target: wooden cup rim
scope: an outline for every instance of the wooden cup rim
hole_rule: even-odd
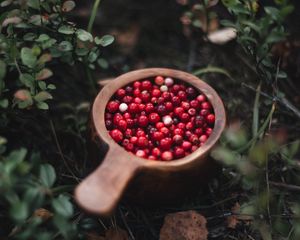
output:
[[[159,169],[169,171],[175,171],[188,168],[193,165],[194,161],[199,161],[205,157],[213,146],[214,146],[220,137],[225,127],[226,121],[226,115],[223,103],[220,97],[212,87],[197,77],[191,74],[182,71],[165,68],[146,68],[148,69],[137,70],[126,73],[116,78],[109,83],[99,92],[94,101],[92,111],[92,117],[95,127],[97,135],[99,136],[101,140],[108,144],[111,152],[113,149],[122,150],[123,157],[127,157],[129,161],[135,161],[137,165],[143,168]],[[145,159],[138,157],[132,153],[127,151],[113,140],[106,129],[104,117],[105,115],[105,110],[107,103],[115,92],[120,88],[125,86],[130,83],[135,81],[153,77],[160,76],[169,77],[183,81],[193,86],[205,94],[212,105],[215,113],[215,124],[212,133],[204,144],[195,151],[183,158],[170,161],[158,161]]]

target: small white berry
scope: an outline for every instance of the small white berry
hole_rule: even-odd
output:
[[[166,85],[162,85],[160,88],[161,91],[163,92],[167,92],[168,91],[168,87]]]
[[[120,112],[124,112],[128,109],[128,105],[125,103],[121,103],[119,106],[119,108]]]
[[[172,125],[173,121],[171,117],[168,115],[167,115],[162,118],[162,119],[165,126],[169,126]]]
[[[169,87],[173,85],[174,84],[174,80],[173,79],[168,77],[168,78],[165,79],[165,85]]]

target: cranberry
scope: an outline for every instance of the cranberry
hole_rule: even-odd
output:
[[[186,125],[186,129],[189,130],[193,130],[194,126],[195,125],[191,122],[188,122]]]
[[[186,133],[184,134],[186,138],[190,138],[190,137],[192,134],[192,132],[188,130],[184,132]]]
[[[170,130],[166,127],[163,127],[158,130],[161,132],[166,136],[168,136],[170,134]]]
[[[202,143],[206,142],[207,138],[207,136],[205,135],[201,135],[199,139],[201,143]]]
[[[206,101],[206,96],[202,94],[200,94],[197,98],[197,100],[201,103]]]
[[[171,112],[173,110],[173,106],[172,102],[166,102],[165,105],[166,110],[169,112]]]
[[[123,115],[124,118],[127,119],[128,119],[132,118],[132,116],[129,112],[125,112]]]
[[[207,136],[210,136],[213,130],[212,128],[206,128],[205,132]]]
[[[136,88],[140,88],[141,84],[139,81],[135,81],[133,84],[133,87]]]
[[[105,119],[112,119],[113,117],[114,116],[110,113],[106,112],[105,115]]]
[[[158,99],[156,97],[152,97],[151,99],[151,103],[156,105],[158,103]]]
[[[163,115],[166,113],[166,107],[163,105],[158,105],[156,111],[157,109],[158,114]]]
[[[197,109],[199,106],[199,102],[197,100],[194,100],[190,101],[190,106],[193,108]]]
[[[145,136],[146,135],[144,131],[142,130],[138,130],[136,133],[137,138],[138,137]]]
[[[113,118],[113,122],[116,126],[117,125],[119,121],[124,119],[122,115],[120,113],[116,113]]]
[[[129,128],[126,129],[124,134],[126,138],[128,138],[132,137],[133,133],[133,130]]]
[[[118,111],[119,109],[119,103],[115,101],[112,101],[108,102],[107,106],[107,110],[111,113],[114,113]]]
[[[133,102],[137,104],[141,104],[142,103],[142,99],[139,97],[135,97],[133,100]]]
[[[158,158],[154,157],[156,156],[150,155],[148,157],[149,160],[156,160]]]
[[[161,76],[157,76],[155,79],[155,83],[158,85],[163,85],[164,81],[164,78]]]
[[[143,91],[141,94],[141,98],[144,103],[148,103],[149,102],[151,97],[149,93],[147,91]]]
[[[157,148],[153,148],[151,153],[152,153],[153,156],[157,157],[157,158],[161,156],[161,152],[159,148],[155,147]]]
[[[177,134],[173,136],[173,142],[178,145],[180,145],[182,143],[183,139],[182,135],[179,135]]]
[[[203,116],[197,116],[196,115],[195,120],[194,122],[196,127],[202,127],[204,123],[204,119]]]
[[[177,96],[182,100],[186,100],[187,97],[185,92],[181,90],[181,91],[178,92]]]
[[[136,144],[138,139],[138,137],[134,136],[133,135],[130,139],[130,141],[132,144]]]
[[[190,108],[189,110],[188,108],[188,114],[192,116],[195,116],[196,114],[196,110],[194,108]]]
[[[188,87],[186,90],[187,97],[190,99],[193,99],[196,95],[197,94],[196,90],[192,87]]]
[[[116,95],[117,98],[122,99],[126,94],[126,93],[125,89],[121,88],[117,90]]]
[[[172,102],[174,105],[175,106],[179,106],[181,102],[180,98],[177,96],[173,96],[172,98]]]
[[[144,90],[150,90],[152,87],[152,85],[150,81],[146,80],[142,81],[141,85],[141,89]]]
[[[120,120],[117,125],[118,129],[124,132],[126,130],[127,126],[127,121],[123,120]]]
[[[139,110],[141,113],[142,114],[146,107],[146,105],[141,103],[141,104],[138,105]],[[144,115],[145,115],[145,114],[144,113]]]
[[[135,103],[130,103],[128,108],[128,112],[132,113],[136,113],[139,112],[139,105]]]
[[[164,127],[164,123],[162,122],[157,122],[159,123],[155,123],[157,124],[155,125],[157,129],[159,129],[163,127]]]
[[[176,128],[173,130],[173,134],[175,135],[179,135],[183,136],[184,134],[184,130],[180,128]]]
[[[153,133],[152,136],[153,140],[155,141],[159,141],[164,137],[164,133],[159,131],[157,131]]]
[[[132,96],[127,95],[125,96],[124,96],[122,100],[123,102],[128,104],[132,102],[133,98]]]
[[[113,129],[115,130],[110,131],[110,134],[113,139],[117,142],[121,142],[123,139],[123,135],[121,131],[117,129]]]
[[[152,103],[148,103],[145,105],[145,109],[146,113],[150,113],[154,111],[155,108],[154,107]]]
[[[171,93],[172,91],[175,95],[176,94],[180,91],[180,85],[176,84],[175,83],[171,89]]]
[[[140,127],[146,127],[148,124],[148,120],[147,116],[140,116],[138,119],[138,123]]]
[[[132,143],[128,143],[125,147],[126,150],[129,151],[133,151],[134,149],[134,145]]]
[[[181,122],[177,124],[177,128],[184,129],[185,129],[185,126],[187,126],[183,123]]]
[[[130,86],[128,86],[125,88],[126,94],[131,95],[132,95],[133,91],[133,88]]]
[[[144,150],[137,150],[135,154],[137,154],[135,155],[142,158],[146,158],[147,156]]]
[[[178,117],[182,117],[180,116],[184,113],[184,109],[181,107],[176,107],[174,110],[174,114],[178,116]]]
[[[161,93],[162,92],[158,89],[153,89],[152,92],[152,97],[160,97]]]
[[[159,97],[157,100],[157,104],[163,104],[165,100],[163,97]]]
[[[143,136],[142,136],[138,138],[136,145],[141,148],[146,148],[147,147],[149,142],[147,138]]]
[[[151,113],[149,116],[149,122],[152,123],[156,123],[160,121],[160,117],[159,114],[155,113]]]
[[[130,119],[126,119],[127,125],[130,129],[131,128],[134,127],[135,123],[134,124],[134,120],[129,118]]]
[[[201,116],[205,116],[209,114],[209,111],[206,109],[201,109],[200,114]]]
[[[211,109],[211,104],[208,102],[202,102],[201,104],[201,108],[206,109]]]
[[[108,119],[106,121],[105,119],[105,124],[107,129],[110,130],[113,128],[113,124],[112,120]]]
[[[192,144],[196,145],[199,144],[199,139],[197,135],[196,134],[192,134],[189,138],[189,140]]]
[[[176,147],[174,151],[174,154],[175,158],[181,158],[185,156],[185,150],[184,149],[180,147]]]
[[[192,144],[188,141],[183,141],[182,146],[182,148],[186,151],[190,150],[192,146]]]
[[[133,94],[135,97],[140,97],[141,96],[141,92],[140,89],[136,88],[138,89],[134,89]]]
[[[172,140],[169,138],[163,138],[162,140],[161,138],[159,145],[162,150],[167,150],[171,148],[171,146]]]
[[[168,92],[163,92],[162,94],[162,98],[166,101],[172,100],[171,99],[171,94]]]
[[[183,121],[181,122],[185,122],[184,123],[189,121],[190,119],[190,117],[188,113],[183,113],[180,117],[180,119]]]
[[[215,115],[214,114],[210,114],[206,116],[206,119],[209,124],[213,124],[215,121]]]
[[[173,159],[173,155],[172,152],[168,151],[164,151],[166,152],[163,152],[161,156],[162,158],[162,160],[167,161],[169,161]]]
[[[199,136],[200,136],[204,133],[203,132],[202,128],[196,128],[194,131],[194,133],[198,135]]]

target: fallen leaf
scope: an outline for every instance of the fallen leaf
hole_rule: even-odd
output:
[[[163,226],[160,231],[160,240],[207,240],[208,232],[206,226],[206,219],[195,211],[186,211],[184,212],[179,212],[171,214],[168,214],[165,218]]]
[[[232,215],[227,218],[227,227],[230,228],[235,229],[238,223],[239,224],[241,222],[245,222],[249,224],[249,222],[253,220],[253,217],[248,215],[244,215],[240,214],[240,208],[241,208],[239,203],[237,201],[233,207],[232,206],[231,212],[232,210]]]
[[[126,231],[122,229],[117,227],[118,228],[111,228],[107,231],[106,232],[105,236],[105,240],[129,240],[128,235]]]
[[[54,215],[51,212],[46,209],[42,208],[38,208],[40,209],[36,209],[33,214],[33,216],[38,217],[39,217],[43,220],[45,221],[52,217]]]

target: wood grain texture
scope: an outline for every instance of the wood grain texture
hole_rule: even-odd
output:
[[[79,205],[89,212],[100,215],[107,215],[111,214],[127,188],[126,195],[137,202],[150,202],[154,199],[168,202],[182,194],[195,182],[205,182],[212,173],[211,170],[213,163],[207,156],[220,137],[224,129],[226,122],[225,110],[222,101],[213,88],[198,78],[185,72],[170,69],[160,68],[150,68],[141,70],[133,71],[120,76],[106,84],[97,96],[94,102],[92,112],[92,119],[94,135],[101,144],[107,144],[109,149],[101,165],[85,179],[80,184],[76,189],[75,194],[75,198]],[[140,158],[122,148],[111,138],[105,126],[104,114],[106,105],[116,90],[134,81],[154,77],[158,75],[169,77],[187,82],[205,94],[213,106],[216,118],[214,128],[212,133],[204,145],[186,157],[168,162],[162,161],[153,161]]]

